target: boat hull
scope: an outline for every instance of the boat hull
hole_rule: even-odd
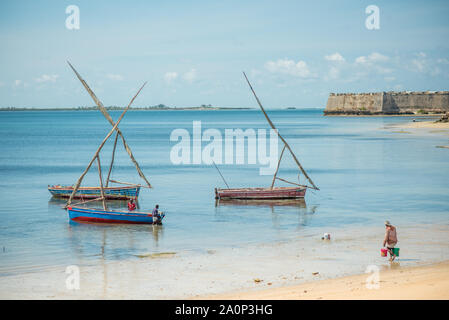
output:
[[[270,188],[245,188],[223,189],[215,189],[216,199],[233,199],[264,200],[270,200],[293,199],[300,199],[305,197],[306,189],[308,189],[304,186],[299,186],[297,187],[277,187],[272,189]]]
[[[81,222],[106,223],[111,223],[134,224],[153,224],[153,217],[151,213],[132,212],[107,210],[87,208],[75,207],[71,206],[67,208],[69,218],[73,221]]]
[[[293,199],[271,199],[267,200],[259,199],[216,199],[215,205],[216,207],[223,206],[250,206],[269,207],[273,208],[274,207],[295,207],[306,208],[306,203],[304,198],[297,198]]]
[[[125,187],[105,187],[104,190],[105,198],[111,200],[116,200],[137,199],[140,192],[140,186],[127,186]],[[74,198],[89,199],[93,199],[101,197],[101,187],[80,187],[74,196]],[[49,186],[48,189],[51,194],[55,197],[64,198],[69,198],[73,191],[73,186]]]

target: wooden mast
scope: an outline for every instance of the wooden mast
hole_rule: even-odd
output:
[[[220,175],[222,179],[226,185],[229,190],[230,188],[223,176],[220,171],[216,165],[214,161],[212,161],[212,162]]]
[[[106,142],[116,129],[122,119],[134,100],[140,92],[145,85],[147,83],[145,82],[132,99],[128,105],[122,113],[117,121],[114,125],[110,132],[109,132],[100,145],[92,159],[87,167],[78,180],[66,205],[66,207],[70,205],[84,177],[87,173],[94,161],[96,159],[102,148]]]
[[[103,185],[102,173],[101,168],[100,157],[98,154],[96,158],[97,159],[98,171],[99,173],[100,187],[102,199],[103,208],[106,212],[107,209],[107,206],[106,206],[104,190]]]
[[[117,142],[118,140],[118,133],[117,131],[115,139],[114,144],[112,155],[111,161],[107,177],[106,184],[106,186],[107,188],[110,180],[110,176],[113,166],[115,154]]]
[[[288,181],[284,179],[277,177],[275,178],[277,179],[284,182],[295,185],[300,186],[302,185],[300,184]]]
[[[274,174],[271,186],[271,188],[272,190],[276,179],[276,176],[278,172],[280,165],[281,160],[285,150],[286,146],[284,144],[284,146],[281,153],[280,158],[279,158],[276,170]]]
[[[101,102],[90,88],[86,82],[75,69],[68,60],[67,62],[78,78],[90,95],[99,108],[99,109],[111,125],[114,126],[114,122],[112,118],[109,114],[106,109]],[[120,129],[117,126],[116,131],[120,136],[122,140],[124,147],[131,159],[134,164],[139,175],[145,182],[149,188],[153,188],[149,182],[146,178],[137,162],[134,157],[132,152],[123,135]]]
[[[254,95],[256,100],[264,115],[272,129],[276,131],[277,134],[281,140],[290,152],[294,160],[298,166],[301,171],[308,180],[312,185],[314,190],[319,190],[319,188],[315,185],[311,179],[307,174],[298,160],[290,147],[283,137],[280,134],[268,116],[263,107],[255,92],[246,75],[244,71],[243,74],[250,88]]]

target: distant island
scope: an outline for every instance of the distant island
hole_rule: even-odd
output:
[[[143,107],[130,107],[129,110],[139,111],[164,110],[178,111],[179,110],[249,110],[254,108],[240,107],[217,107],[210,105],[203,105],[196,107],[170,107],[163,104],[159,104],[159,105]],[[4,107],[0,108],[0,111],[91,111],[98,110],[98,106],[80,106],[78,107],[47,108],[29,107]],[[106,106],[105,108],[112,111],[117,110],[124,110],[126,107],[116,106]]]

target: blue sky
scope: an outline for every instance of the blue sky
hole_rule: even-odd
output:
[[[66,63],[69,59],[105,105],[126,105],[143,81],[148,81],[148,85],[135,102],[135,106],[147,106],[162,103],[171,106],[197,106],[205,104],[227,107],[255,107],[255,102],[240,72],[246,71],[263,103],[267,108],[296,107],[325,107],[329,92],[354,92],[418,90],[449,90],[449,1],[388,1],[384,0],[322,1],[67,1],[17,1],[1,0],[0,8],[0,107],[69,107],[93,105],[92,101]],[[380,30],[367,30],[365,7],[376,4],[380,10]],[[67,5],[77,5],[80,10],[80,30],[70,30],[65,27]]]

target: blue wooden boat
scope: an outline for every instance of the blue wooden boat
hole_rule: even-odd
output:
[[[141,186],[131,183],[121,182],[110,179],[111,177],[117,143],[120,136],[125,149],[134,164],[139,175],[146,183],[148,188],[152,187],[145,177],[133,155],[129,146],[126,142],[122,133],[118,126],[121,121],[133,102],[145,85],[146,81],[141,87],[115,122],[95,95],[73,66],[69,63],[70,66],[95,102],[104,116],[112,126],[112,128],[103,140],[92,158],[86,168],[77,181],[74,187],[49,186],[49,191],[56,196],[69,198],[65,207],[67,210],[70,220],[82,222],[119,223],[144,224],[153,224],[153,217],[152,213],[120,210],[112,210],[108,208],[107,199],[137,199]],[[105,144],[114,132],[116,133],[109,170],[104,184],[100,159],[100,153]],[[80,187],[83,179],[95,161],[96,159],[97,163],[100,184],[99,187]],[[97,200],[102,200],[102,209],[71,204],[74,198],[82,198],[81,205]],[[109,182],[118,183],[128,185],[127,187],[109,187]],[[157,223],[161,223],[163,216],[161,213],[161,217]]]
[[[81,222],[108,223],[140,224],[153,224],[153,218],[152,213],[142,212],[126,211],[112,210],[108,210],[89,208],[84,208],[76,206],[68,206],[67,209],[70,219],[74,221]],[[161,217],[161,222],[165,215],[162,212]]]
[[[139,185],[132,186],[108,187],[103,187],[104,195],[107,200],[117,200],[136,199],[138,198],[141,186]],[[89,199],[93,199],[101,197],[101,187],[79,187],[73,198]],[[55,197],[65,198],[69,198],[73,191],[73,186],[66,186],[54,185],[48,187],[49,192]]]

